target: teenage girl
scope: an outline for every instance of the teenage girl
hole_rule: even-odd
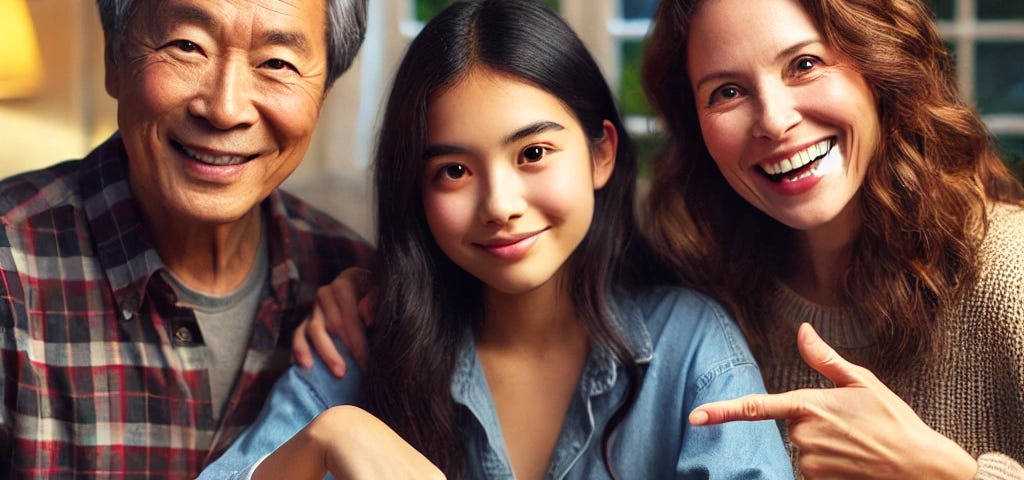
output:
[[[375,163],[380,285],[366,371],[351,371],[340,381],[318,360],[310,371],[295,367],[278,382],[261,417],[205,475],[211,477],[320,478],[328,471],[340,478],[392,478],[417,475],[480,478],[793,478],[777,426],[772,422],[735,423],[707,428],[690,427],[686,415],[700,403],[763,391],[761,376],[737,326],[718,304],[688,289],[648,286],[660,276],[636,267],[651,264],[634,226],[633,205],[636,165],[612,96],[598,68],[576,35],[553,10],[530,0],[487,0],[452,5],[428,24],[412,43],[398,70],[383,121]]]

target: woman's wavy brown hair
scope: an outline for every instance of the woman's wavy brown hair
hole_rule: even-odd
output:
[[[999,158],[990,136],[977,113],[960,99],[951,57],[936,30],[930,11],[919,0],[799,0],[829,45],[845,56],[864,76],[876,96],[883,140],[869,165],[859,197],[864,222],[851,246],[850,262],[839,293],[865,323],[880,347],[869,364],[883,373],[931,347],[936,340],[934,326],[939,313],[976,281],[979,244],[987,226],[986,203],[1022,201],[1022,187]],[[704,285],[732,309],[753,348],[765,359],[772,355],[767,349],[770,318],[764,308],[772,291],[773,275],[789,258],[793,230],[765,215],[740,197],[724,179],[703,143],[687,69],[687,33],[690,20],[703,0],[662,0],[645,49],[643,74],[646,93],[663,121],[667,137],[667,149],[655,163],[647,214],[652,238],[661,254],[690,282]]]

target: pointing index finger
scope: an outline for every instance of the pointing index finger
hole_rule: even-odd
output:
[[[791,419],[799,415],[799,405],[794,391],[777,394],[753,394],[734,399],[707,403],[699,406],[690,413],[689,418],[691,425],[698,426],[714,425],[734,421],[755,421],[771,419]]]

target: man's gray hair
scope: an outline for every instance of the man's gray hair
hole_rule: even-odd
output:
[[[325,90],[329,88],[350,66],[365,37],[367,0],[327,0],[327,22],[326,29],[327,61],[328,67]],[[137,4],[136,0],[97,0],[100,18],[105,35],[106,51],[109,61],[116,63],[120,61],[128,22]]]

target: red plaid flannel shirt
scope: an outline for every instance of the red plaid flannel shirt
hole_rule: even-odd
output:
[[[328,282],[343,268],[371,263],[373,251],[353,231],[281,190],[274,191],[262,204],[268,223],[271,296],[261,302],[242,371],[219,423],[213,420],[206,349],[192,310],[175,306],[175,295],[158,271],[163,268],[127,184],[126,153],[117,134],[84,158],[0,181],[0,385],[0,478],[191,478],[220,454],[257,415],[274,381],[289,364],[291,333],[311,309],[317,287]]]

